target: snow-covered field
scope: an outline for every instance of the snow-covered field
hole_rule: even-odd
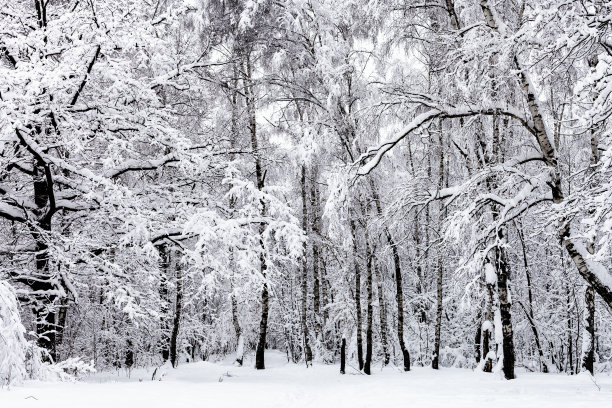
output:
[[[572,407],[612,407],[612,376],[602,374],[596,378],[596,384],[587,376],[550,375],[523,373],[515,381],[505,381],[496,376],[459,369],[442,369],[436,372],[428,368],[417,367],[409,373],[403,373],[395,368],[377,369],[371,377],[356,373],[351,369],[342,377],[338,372],[338,366],[317,365],[307,369],[302,365],[287,364],[282,353],[268,352],[266,356],[267,370],[256,371],[249,360],[247,367],[234,367],[228,362],[183,364],[176,370],[169,369],[162,381],[150,381],[152,370],[135,370],[129,379],[124,373],[98,373],[81,382],[71,383],[52,383],[32,382],[0,392],[0,408],[38,407],[87,408],[115,408],[246,407],[250,408],[265,407],[416,407],[471,407],[555,408]]]

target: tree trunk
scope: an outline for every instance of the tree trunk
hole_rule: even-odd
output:
[[[176,301],[172,332],[170,340],[170,359],[172,366],[176,368],[178,364],[177,342],[179,333],[182,307],[183,285],[182,268],[180,264],[180,254],[177,250],[175,262],[176,280]]]
[[[370,375],[371,373],[371,367],[373,347],[373,303],[373,294],[372,255],[369,240],[369,236],[366,225],[365,232],[366,256],[366,279],[367,301],[367,312],[366,345],[366,353],[364,365],[364,373]]]
[[[170,254],[166,245],[164,244],[159,246],[158,250],[161,258],[160,269],[160,279],[159,294],[161,302],[160,313],[161,332],[160,347],[162,358],[164,362],[169,359],[170,333],[168,309],[169,300],[168,297],[168,282],[167,284],[170,261]]]
[[[397,326],[399,343],[402,354],[404,371],[410,371],[411,366],[410,361],[410,355],[405,344],[404,335],[404,317],[403,294],[403,287],[401,267],[397,247],[390,234],[387,234],[387,239],[391,247],[393,256],[395,270],[396,292],[396,298],[398,317]]]
[[[301,323],[303,335],[304,351],[306,365],[307,367],[312,360],[312,352],[309,343],[309,337],[307,321],[307,302],[308,298],[307,287],[308,274],[307,261],[307,245],[305,240],[302,245],[303,252],[302,267],[302,290],[301,313]],[[307,232],[308,220],[306,190],[306,170],[305,165],[301,165],[301,187],[302,209],[302,228],[304,232]]]
[[[332,290],[328,288],[329,285],[327,281],[326,266],[324,254],[320,249],[318,253],[319,255],[319,263],[320,287],[320,291],[323,308],[322,316],[323,320],[323,325],[324,327],[328,319],[329,312],[325,306],[330,303],[328,291]]]
[[[266,336],[268,315],[269,299],[267,284],[264,284],[262,291],[262,308],[260,325],[259,330],[259,337],[256,349],[256,362],[255,369],[265,369],[265,363],[264,359]],[[265,264],[265,259],[260,259],[264,257],[262,255],[259,260]]]
[[[236,265],[234,259],[234,253],[230,248],[230,262],[231,274],[230,279],[232,291],[231,297],[232,313],[232,320],[235,331],[237,341],[236,348],[236,354],[235,363],[239,366],[243,366],[244,352],[244,340],[238,317],[238,305],[234,293],[234,278]],[[233,63],[233,87],[231,97],[232,108],[231,115],[231,131],[232,137],[230,141],[230,146],[233,151],[239,135],[238,126],[238,100],[239,72],[237,63]],[[233,217],[236,198],[231,195],[228,202],[230,211]],[[230,191],[234,184],[229,184]],[[230,155],[233,161],[234,156]]]
[[[32,234],[35,241],[36,251],[36,274],[35,279],[25,281],[34,293],[35,305],[34,310],[36,317],[36,333],[38,337],[38,345],[47,351],[49,359],[53,362],[57,360],[56,342],[57,328],[56,322],[57,316],[54,305],[57,301],[56,288],[50,278],[49,254],[46,234],[51,231],[51,219],[49,206],[52,186],[48,182],[50,178],[50,170],[43,162],[35,161],[33,168],[34,200],[36,207],[34,211],[36,218],[36,228],[32,228]],[[36,132],[41,133],[41,129],[37,125]]]
[[[129,374],[134,363],[134,353],[132,340],[128,338],[126,344],[126,350],[124,364],[128,371]]]
[[[358,358],[359,370],[362,370],[364,366],[363,355],[362,323],[361,296],[361,277],[358,259],[356,229],[354,219],[349,220],[353,243],[353,261],[355,272],[355,296],[357,327],[357,356]]]
[[[236,355],[235,361],[238,366],[242,366],[243,362],[244,352],[244,341],[241,328],[239,323],[238,316],[238,308],[236,298],[232,293],[231,297],[232,311],[232,320],[237,340]]]
[[[340,372],[341,374],[345,374],[346,351],[346,340],[343,336],[341,343],[341,347]]]
[[[320,232],[320,219],[318,211],[319,202],[318,193],[316,186],[316,179],[317,173],[313,170],[312,174],[313,178],[311,184],[310,194],[311,216],[311,227],[312,235],[311,239],[312,249],[313,277],[313,302],[315,337],[323,344],[323,337],[321,321],[321,293],[322,281],[320,276],[319,265],[320,254],[319,253],[319,246],[317,242]]]
[[[477,313],[476,321],[477,327],[474,339],[474,355],[477,365],[480,364],[481,358],[481,352],[482,330],[482,319],[481,310],[479,309]]]
[[[443,306],[443,268],[441,251],[442,249],[441,244],[438,249],[437,270],[437,296],[436,321],[435,328],[434,353],[432,361],[432,369],[439,369],[439,360],[441,337],[441,330]],[[445,165],[444,167],[444,146],[442,132],[442,126],[440,123],[439,128],[439,144],[440,148],[439,155],[439,181],[438,185],[441,190],[444,184]],[[444,211],[440,205],[439,214],[439,223],[438,227],[441,232],[444,218]]]
[[[382,277],[377,259],[374,257],[372,261],[374,266],[374,272],[376,276],[377,282],[378,295],[379,307],[379,311],[381,334],[381,340],[383,352],[383,363],[385,366],[389,364],[390,358],[388,349],[387,334],[387,322],[386,309],[384,299],[383,286]]]
[[[594,372],[595,332],[595,292],[593,286],[587,285],[585,293],[585,303],[586,307],[585,316],[585,334],[583,335],[582,354],[582,369],[589,371],[593,376]],[[591,186],[596,186],[598,181],[595,176],[595,168],[598,164],[600,155],[598,146],[599,144],[598,129],[593,125],[590,130],[591,135],[590,140],[591,151],[590,164],[587,174],[590,178],[589,182]],[[592,256],[595,252],[595,244],[592,239],[588,239],[587,244],[587,250]],[[589,59],[589,65],[593,73],[598,63],[598,56]]]
[[[250,55],[247,53],[245,57],[246,69],[242,68],[243,74],[244,92],[249,120],[249,128],[251,139],[251,148],[254,153],[255,161],[255,175],[258,191],[264,190],[264,177],[260,153],[258,147],[258,141],[257,137],[255,96],[253,90]],[[269,308],[269,295],[267,278],[266,274],[267,268],[265,253],[265,248],[263,237],[265,230],[265,225],[261,222],[258,229],[260,252],[260,273],[263,280],[261,299],[261,318],[259,328],[259,337],[256,349],[256,361],[255,365],[256,369],[265,369],[265,350]],[[261,215],[265,217],[266,209],[265,202],[261,201]]]
[[[568,360],[570,368],[570,373],[574,375],[573,354],[573,344],[572,333],[573,327],[571,313],[571,293],[568,285],[566,280],[565,284],[566,296],[567,327],[568,355]]]
[[[35,327],[38,345],[45,350],[44,360],[57,361],[57,334],[59,329],[56,308],[58,302],[57,287],[50,275],[48,236],[51,230],[51,218],[55,210],[55,204],[52,175],[49,165],[39,158],[35,158],[32,163],[32,177],[34,209],[34,217],[28,225],[35,244],[35,272],[26,276],[18,276],[16,280],[28,286],[32,293],[33,301],[33,311],[35,318]],[[39,29],[46,30],[46,2],[39,0],[35,0],[34,4],[36,9]],[[33,125],[28,123],[27,127],[35,134],[36,139],[43,137],[45,130],[40,124]],[[15,66],[16,61],[12,61],[11,65]],[[43,88],[43,94],[47,91]],[[26,149],[26,144],[22,143]]]
[[[511,317],[511,305],[508,285],[509,277],[509,267],[506,256],[505,251],[503,247],[498,247],[496,251],[497,256],[498,284],[498,293],[500,305],[500,310],[502,327],[503,341],[503,371],[506,379],[515,379],[514,369],[515,361],[515,355],[513,337],[513,329]],[[499,229],[500,240],[504,240],[503,233],[503,229]]]
[[[439,357],[440,349],[441,333],[441,329],[443,306],[443,270],[442,263],[440,255],[438,258],[437,289],[437,299],[436,320],[435,329],[434,354],[432,361],[432,369],[439,369]]]
[[[493,318],[493,305],[494,287],[493,283],[487,282],[487,306],[485,316],[485,322],[483,325],[483,357],[485,360],[483,367],[483,372],[491,372],[493,365],[493,357],[494,353],[491,353],[490,344],[491,334],[493,330],[494,325]]]
[[[595,291],[591,286],[587,286],[585,293],[585,302],[586,306],[585,321],[585,331],[583,335],[582,354],[582,369],[589,371],[593,376],[594,372],[594,361],[595,339]]]

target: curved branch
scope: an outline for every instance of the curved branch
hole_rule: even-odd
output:
[[[381,144],[377,147],[370,149],[359,158],[353,165],[358,165],[357,176],[363,176],[369,174],[380,162],[384,156],[400,142],[410,134],[414,132],[435,118],[446,119],[461,118],[482,115],[490,116],[495,115],[500,115],[507,116],[516,120],[528,131],[535,136],[537,133],[533,125],[516,110],[506,107],[483,107],[479,109],[475,109],[466,107],[458,108],[451,108],[437,107],[417,116],[394,138]]]
[[[101,45],[97,45],[94,55],[92,59],[88,65],[85,75],[82,80],[78,88],[72,98],[68,106],[73,107],[76,103],[88,80],[89,76],[98,57],[101,49]]]

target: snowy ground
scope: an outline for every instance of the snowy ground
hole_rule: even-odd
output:
[[[570,407],[612,408],[612,376],[602,375],[596,378],[597,385],[587,376],[550,375],[523,373],[515,381],[503,381],[496,376],[459,369],[442,369],[436,372],[428,368],[416,368],[409,373],[402,373],[395,368],[377,369],[371,377],[355,373],[342,376],[338,374],[338,366],[317,365],[307,369],[302,365],[287,364],[282,353],[266,352],[267,370],[257,372],[249,361],[249,367],[236,368],[227,362],[184,364],[175,370],[170,369],[162,381],[150,381],[152,370],[135,370],[129,379],[124,373],[98,373],[78,383],[52,383],[30,382],[10,390],[0,390],[0,408],[42,407],[49,408],[117,408],[246,407],[250,408],[267,407],[352,407],[449,407],[494,407],[498,408],[553,407],[557,408]]]

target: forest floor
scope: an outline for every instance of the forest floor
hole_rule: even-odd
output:
[[[51,408],[115,408],[250,407],[298,408],[307,407],[416,407],[468,407],[472,408],[485,407],[539,407],[571,407],[612,408],[612,375],[601,374],[594,379],[584,375],[576,376],[519,372],[518,379],[506,382],[495,375],[474,372],[470,370],[444,368],[438,371],[419,366],[407,374],[394,367],[382,368],[378,365],[371,376],[366,376],[349,369],[344,377],[338,373],[338,365],[315,365],[307,369],[302,365],[288,364],[283,354],[271,351],[266,353],[267,370],[257,372],[249,360],[245,367],[235,367],[228,360],[217,363],[203,362],[182,365],[176,370],[168,369],[162,381],[150,381],[153,370],[135,369],[128,378],[124,371],[97,373],[81,381],[72,383],[44,382],[31,382],[0,391],[0,408],[38,407]]]

